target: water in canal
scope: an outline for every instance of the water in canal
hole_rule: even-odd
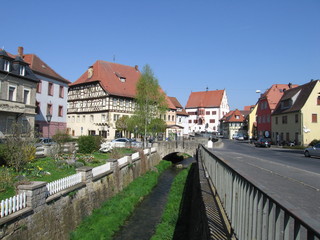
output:
[[[167,200],[167,196],[170,190],[171,185],[175,177],[181,170],[173,166],[162,173],[159,179],[157,186],[153,190],[136,208],[133,214],[127,221],[120,231],[116,234],[113,240],[148,240],[152,237],[155,232],[156,225],[160,222],[163,210],[165,206]],[[183,161],[182,164],[184,166],[190,164],[194,158],[190,158]]]

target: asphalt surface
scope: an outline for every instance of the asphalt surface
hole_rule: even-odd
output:
[[[279,203],[286,208],[303,221],[316,230],[320,232],[320,158],[306,158],[303,154],[303,150],[289,150],[273,146],[270,148],[258,148],[248,142],[227,140],[223,139],[223,145],[219,148],[213,148],[212,152],[221,159],[228,163],[234,169],[250,181]]]

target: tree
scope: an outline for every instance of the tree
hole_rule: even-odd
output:
[[[161,89],[155,76],[152,70],[149,65],[144,65],[141,76],[137,84],[136,88],[137,92],[136,97],[136,111],[135,115],[137,120],[137,127],[144,130],[144,141],[146,145],[147,130],[150,130],[150,125],[152,120],[156,118],[161,114],[162,114],[166,111],[168,107],[166,99],[165,94]]]
[[[123,116],[116,121],[116,128],[118,131],[125,132],[128,130],[128,122],[129,116],[125,115]]]

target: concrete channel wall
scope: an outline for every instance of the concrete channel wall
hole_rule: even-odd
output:
[[[113,161],[111,170],[93,178],[92,167],[82,167],[76,170],[83,173],[83,178],[81,183],[48,197],[47,196],[46,182],[32,182],[32,184],[19,186],[19,191],[27,191],[27,208],[24,209],[0,219],[0,239],[4,240],[19,239],[37,240],[46,239],[69,239],[69,233],[87,216],[91,214],[93,210],[100,207],[102,203],[120,191],[136,178],[143,174],[157,165],[160,161],[160,155],[156,152],[152,153],[150,152],[146,155],[140,155],[139,159],[131,160],[127,163],[119,166],[117,161]]]

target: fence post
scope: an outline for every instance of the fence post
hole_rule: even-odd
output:
[[[26,201],[27,207],[32,207],[35,212],[36,212],[41,209],[38,207],[40,207],[46,203],[46,198],[48,194],[46,186],[46,182],[35,181],[25,185],[20,185],[18,186],[18,190],[19,194],[25,192],[27,201],[27,203]]]
[[[83,166],[84,167],[80,167],[76,169],[77,174],[78,173],[81,173],[81,181],[85,183],[87,183],[92,182],[93,176],[93,175],[92,171],[93,167]]]

